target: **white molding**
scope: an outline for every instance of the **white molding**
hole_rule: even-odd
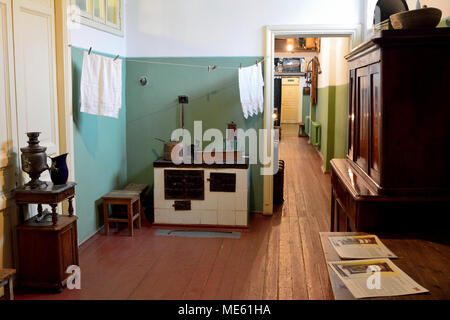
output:
[[[270,25],[265,27],[265,96],[264,119],[264,129],[273,129],[273,121],[272,117],[273,111],[273,80],[274,75],[275,37],[285,35],[287,36],[298,35],[306,37],[351,37],[352,47],[355,47],[362,42],[362,24],[353,24],[349,25]],[[269,215],[273,214],[273,176],[264,176],[263,211],[265,215]],[[269,133],[265,138],[265,144],[269,150],[273,150],[271,147],[272,140]],[[273,153],[271,156],[273,163]]]
[[[55,7],[56,36],[56,40],[58,84],[58,114],[59,116],[58,123],[60,135],[59,148],[61,153],[69,153],[68,161],[69,177],[69,181],[75,181],[75,161],[74,148],[73,125],[72,90],[72,66],[71,49],[69,46],[69,34],[67,26],[67,22],[70,18],[68,15],[68,7],[70,4],[70,0],[60,0]],[[74,209],[76,213],[76,202],[73,202]]]
[[[362,24],[353,24],[351,25],[274,25],[266,27],[266,32],[270,32],[274,37],[277,36],[288,35],[286,36],[299,35],[306,37],[352,37],[352,47],[354,47],[361,43],[362,39]]]

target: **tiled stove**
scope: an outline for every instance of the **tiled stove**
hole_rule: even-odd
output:
[[[154,163],[154,179],[155,183],[154,190],[155,224],[160,225],[218,227],[226,227],[247,228],[249,221],[249,181],[250,175],[249,164],[197,165],[176,165],[166,160],[159,160]]]

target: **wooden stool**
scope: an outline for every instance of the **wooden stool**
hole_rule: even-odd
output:
[[[145,184],[138,184],[132,183],[128,185],[124,190],[129,191],[133,191],[139,193],[140,197],[141,205],[141,220],[145,219],[145,210],[146,212],[145,205],[145,200],[147,193],[147,192],[149,189],[149,185]]]
[[[0,288],[4,287],[4,293],[6,300],[14,300],[13,285],[13,279],[16,272],[15,270],[9,269],[0,269]]]
[[[103,202],[104,212],[105,234],[108,235],[109,233],[109,222],[124,223],[128,223],[128,227],[130,236],[134,236],[134,223],[136,219],[139,230],[141,227],[141,210],[140,195],[138,192],[123,190],[115,190],[102,197]],[[110,218],[109,213],[109,205],[120,205],[127,206],[127,211],[128,219],[124,219]]]

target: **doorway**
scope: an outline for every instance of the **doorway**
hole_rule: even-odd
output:
[[[274,103],[275,93],[274,88],[275,64],[276,38],[286,37],[311,38],[336,37],[346,37],[350,39],[351,47],[354,47],[361,42],[361,25],[338,26],[332,25],[295,25],[291,26],[266,26],[265,51],[266,62],[265,67],[265,101],[264,124],[264,128],[270,131],[275,127],[274,117],[276,116]],[[273,203],[274,177],[269,175],[264,177],[264,184],[263,207],[265,215],[273,215]],[[273,145],[273,138],[271,134],[267,134],[265,140],[266,150],[274,150]],[[273,160],[279,158],[273,153],[267,156],[272,159],[273,166]]]

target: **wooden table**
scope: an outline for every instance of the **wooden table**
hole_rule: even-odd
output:
[[[377,234],[384,244],[400,258],[391,260],[414,280],[431,292],[424,294],[395,297],[377,298],[372,300],[390,299],[388,300],[450,300],[450,238],[446,236],[416,235],[383,235]],[[349,236],[366,235],[366,233],[334,233],[329,232],[325,233],[320,233],[323,250],[326,262],[337,261],[341,260],[328,239],[331,236]],[[328,266],[329,277],[333,290],[334,296],[336,300],[353,300],[355,299],[351,293],[331,268]]]
[[[19,213],[22,225],[25,221],[24,220],[23,207],[32,204],[38,204],[38,217],[41,217],[43,213],[42,205],[49,205],[52,209],[52,221],[54,226],[56,226],[58,218],[57,208],[58,204],[68,199],[69,208],[68,209],[69,216],[73,216],[74,212],[73,205],[73,200],[75,196],[75,189],[76,183],[70,182],[64,185],[54,185],[48,181],[47,186],[42,188],[34,189],[24,186],[14,190],[14,199],[19,209]]]

